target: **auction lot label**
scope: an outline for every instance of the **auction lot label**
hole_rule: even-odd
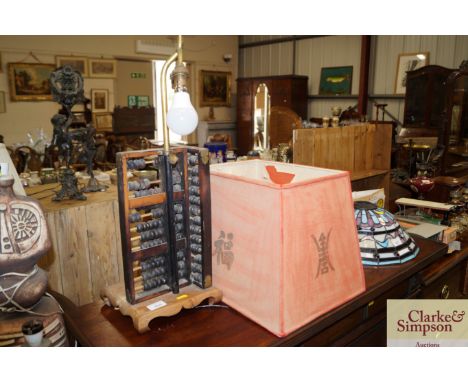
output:
[[[461,346],[468,346],[468,318],[466,313],[468,312],[468,300],[387,300],[387,346],[426,347]]]

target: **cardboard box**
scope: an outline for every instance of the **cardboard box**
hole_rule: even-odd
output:
[[[211,184],[213,254],[213,285],[221,289],[226,303],[278,336],[286,335],[361,293],[365,291],[365,279],[360,255],[349,176],[349,172],[258,160],[243,161],[210,166]],[[286,185],[278,185],[271,182],[264,165],[274,165],[277,171],[296,174],[291,183]]]
[[[454,227],[447,227],[444,232],[443,239],[443,243],[448,244],[456,240],[457,238],[457,229]]]

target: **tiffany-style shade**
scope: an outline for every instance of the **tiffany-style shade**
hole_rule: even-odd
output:
[[[414,241],[400,226],[392,214],[370,202],[355,202],[354,206],[355,210],[355,218],[357,226],[361,256],[364,265],[373,265],[378,266],[400,264],[404,263],[414,258],[419,253],[419,249]]]

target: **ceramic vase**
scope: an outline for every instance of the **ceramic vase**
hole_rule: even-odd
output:
[[[10,300],[13,296],[15,302],[23,307],[29,307],[37,303],[45,292],[47,283],[47,276],[45,272],[36,266],[37,261],[49,250],[51,245],[47,227],[43,212],[38,202],[30,197],[15,195],[12,188],[14,180],[12,176],[1,176],[0,181],[0,286],[4,291],[0,296],[0,307],[7,308],[14,308],[15,306]]]

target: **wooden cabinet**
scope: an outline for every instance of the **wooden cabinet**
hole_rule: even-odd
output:
[[[468,175],[468,167],[466,158],[468,157],[468,61],[463,61],[458,70],[454,70],[447,79],[444,94],[446,98],[445,105],[443,122],[444,138],[444,145],[447,148],[442,159],[442,174],[459,177]]]
[[[254,104],[255,96],[258,86],[263,83],[267,85],[270,96],[270,107],[277,106],[284,106],[288,107],[294,111],[303,119],[307,119],[308,76],[287,75],[285,76],[255,77],[247,78],[239,78],[237,82],[237,138],[238,154],[244,155],[253,148],[253,126]]]
[[[448,77],[454,70],[436,65],[430,65],[407,73],[404,119],[404,126],[407,128],[419,128],[434,129],[434,136],[442,137],[439,133],[443,126],[442,120],[445,103],[445,83]]]
[[[428,268],[421,273],[422,290],[421,291],[420,298],[429,299],[459,299],[466,298],[467,291],[466,284],[468,280],[467,273],[467,260],[462,260],[460,253],[454,253],[456,254],[446,256],[436,265]]]
[[[141,137],[149,139],[154,139],[156,127],[155,108],[150,106],[137,108],[121,107],[118,106],[114,108],[112,119],[112,128],[113,134],[123,140],[125,145],[129,145],[138,149],[140,149],[140,143]]]

